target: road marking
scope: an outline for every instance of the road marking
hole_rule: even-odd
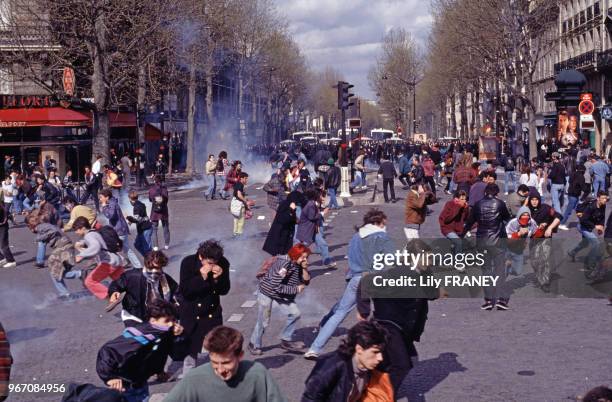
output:
[[[264,187],[256,187],[256,190],[260,190]]]
[[[261,215],[257,217],[257,220],[265,220],[266,218],[265,216]]]
[[[323,274],[325,275],[331,275],[331,272],[327,272],[325,273]]]
[[[353,210],[349,212],[353,213],[358,213],[358,211],[356,210]]]
[[[230,272],[236,272],[236,270],[234,269],[230,269]]]
[[[244,314],[232,314],[227,321],[228,322],[237,322],[241,321],[241,320],[244,316]]]
[[[243,308],[250,308],[254,306],[257,302],[256,300],[247,300],[240,306]]]

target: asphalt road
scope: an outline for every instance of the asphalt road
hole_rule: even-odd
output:
[[[517,289],[509,312],[479,310],[481,299],[447,299],[431,302],[429,317],[421,342],[417,346],[421,360],[405,380],[399,397],[414,401],[553,401],[570,400],[601,384],[611,384],[612,362],[609,351],[612,338],[612,310],[602,298],[545,297],[527,281]],[[118,314],[104,314],[104,303],[88,296],[69,303],[57,303],[48,272],[34,268],[35,242],[32,234],[23,226],[10,230],[12,249],[19,264],[17,268],[0,270],[0,320],[7,331],[15,361],[11,383],[66,384],[70,382],[88,382],[103,385],[95,372],[96,353],[102,344],[120,333],[124,329]],[[256,286],[254,275],[265,255],[261,248],[272,217],[259,184],[251,184],[247,190],[258,202],[253,219],[247,221],[243,240],[231,239],[232,221],[226,201],[204,201],[200,190],[182,190],[171,194],[171,264],[166,270],[177,279],[180,261],[183,256],[195,252],[198,243],[209,238],[221,239],[231,266],[232,289],[222,300],[225,321],[243,332],[247,340],[256,321],[256,307],[252,307]],[[311,258],[312,283],[297,299],[303,314],[295,337],[309,345],[315,336],[313,328],[343,292],[347,245],[368,206],[349,206],[330,216],[325,232],[333,256],[338,263],[338,270],[321,268],[319,256]],[[290,401],[299,401],[304,382],[314,363],[279,348],[279,334],[284,322],[283,317],[273,313],[272,322],[264,337],[264,355],[255,359],[268,367]],[[403,199],[396,204],[383,204],[379,206],[389,215],[388,230],[398,247],[403,244]],[[425,236],[439,237],[437,217],[443,202],[433,205],[434,213],[426,219]],[[12,394],[8,401],[59,401],[60,395],[28,394]],[[334,350],[347,329],[357,321],[352,313],[328,344],[325,351]],[[158,401],[174,384],[152,384],[151,392]],[[579,240],[578,232],[574,229],[558,235],[572,245]],[[79,281],[66,281],[75,292],[81,290]],[[555,258],[563,258],[563,253],[555,248]],[[406,192],[396,187],[399,196],[403,198]],[[584,280],[577,271],[576,281]]]

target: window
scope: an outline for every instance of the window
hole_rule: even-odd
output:
[[[574,20],[574,25],[573,23],[574,28],[576,28],[580,25],[579,16],[580,15],[575,15]]]
[[[600,3],[598,0],[597,2],[595,2],[593,6],[594,12],[594,14],[596,17],[600,15],[601,14]]]
[[[10,71],[9,69],[4,67],[0,66],[0,94],[11,94],[13,93],[12,82]]]
[[[594,8],[590,7],[589,8],[588,7],[586,11],[587,17],[587,21],[590,21],[593,17],[593,9]]]
[[[583,12],[580,12],[580,23],[581,25],[585,23],[586,21],[586,16],[585,11],[581,11]]]

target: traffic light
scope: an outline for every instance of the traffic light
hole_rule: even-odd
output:
[[[354,96],[354,94],[348,91],[355,86],[343,81],[338,81],[337,87],[338,93],[338,109],[345,110],[354,105],[350,98]]]

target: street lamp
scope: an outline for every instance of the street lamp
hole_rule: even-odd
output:
[[[415,134],[417,125],[416,114],[416,85],[420,82],[415,79],[411,81],[406,80],[400,77],[395,76],[391,77],[401,82],[407,86],[409,90],[411,90],[413,94],[412,117],[413,118],[412,123],[413,134]],[[386,74],[382,76],[382,80],[387,80],[390,78]]]

